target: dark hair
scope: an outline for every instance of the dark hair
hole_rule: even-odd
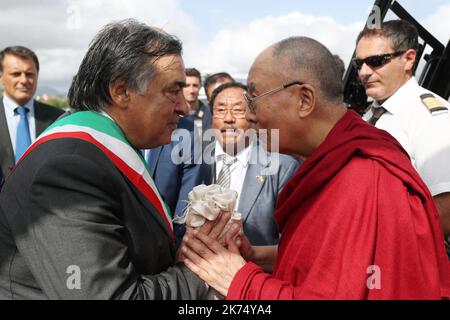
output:
[[[186,68],[185,71],[186,76],[195,77],[196,77],[199,79],[200,85],[202,81],[201,74],[197,69],[193,68]]]
[[[230,83],[225,83],[217,87],[213,92],[211,96],[210,105],[211,111],[213,114],[213,108],[215,100],[220,93],[225,90],[231,88],[240,88],[244,90],[245,91],[247,91],[247,86],[237,82],[228,82]]]
[[[68,96],[71,107],[77,110],[93,110],[98,111],[107,107],[112,102],[109,92],[109,84],[119,80],[125,81],[127,88],[141,92],[147,89],[149,82],[156,73],[154,62],[163,56],[170,54],[181,55],[182,45],[179,40],[160,29],[149,26],[132,19],[128,19],[107,24],[96,36],[91,43],[89,48],[70,87]]]
[[[341,76],[342,79],[343,77],[346,69],[344,61],[341,59],[339,55],[335,54],[333,56],[337,65],[339,72]]]
[[[34,62],[38,73],[39,71],[39,61],[36,54],[31,50],[25,47],[21,46],[10,46],[12,47],[7,47],[0,52],[0,74],[3,73],[3,62],[5,55],[11,55],[24,59],[29,59],[34,61]]]
[[[308,83],[315,84],[320,91],[323,97],[330,102],[339,103],[343,102],[343,84],[341,74],[336,63],[335,59],[329,50],[319,42],[313,39],[306,37],[291,37],[281,41],[274,45],[273,58],[283,58],[282,62],[274,62],[279,63],[290,77],[291,82],[295,80]]]
[[[221,72],[213,74],[207,76],[204,82],[204,87],[207,100],[210,100],[211,97],[208,96],[208,88],[213,85],[217,83],[226,79],[227,80],[231,80],[229,81],[233,82],[235,81],[231,75],[225,72]]]
[[[364,37],[369,37],[380,36],[390,40],[392,49],[397,52],[398,51],[405,51],[411,49],[418,50],[419,46],[418,39],[418,32],[415,26],[405,20],[401,20],[392,20],[381,23],[381,28],[366,28],[360,32],[357,38],[356,45]]]

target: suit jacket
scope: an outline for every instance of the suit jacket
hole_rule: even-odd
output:
[[[4,175],[8,176],[15,163],[15,159],[13,149],[13,143],[11,140],[4,110],[3,97],[0,97],[0,165]],[[38,136],[65,111],[62,110],[34,100],[36,132],[36,137]]]
[[[274,214],[278,195],[282,188],[295,172],[299,166],[299,162],[290,156],[275,153],[271,154],[266,151],[256,142],[251,151],[250,162],[248,166],[241,193],[237,211],[242,214],[242,218],[244,233],[253,245],[273,245],[278,243],[279,237],[279,233],[274,218]],[[216,171],[215,173],[215,164],[210,167],[209,173],[206,179],[207,184],[215,183]],[[273,174],[266,175],[266,170],[272,166],[275,168]],[[277,166],[275,162],[276,156],[279,156],[279,165]],[[253,164],[256,159],[258,159],[257,163]]]
[[[212,117],[211,110],[209,105],[200,101],[199,102],[199,109],[197,110],[192,114],[187,116],[186,118],[191,121],[195,122],[195,120],[200,120],[202,123],[202,129],[204,133],[206,130],[211,128],[212,122]]]
[[[202,165],[194,163],[194,144],[195,134],[193,122],[184,118],[180,118],[178,129],[185,129],[190,132],[191,144],[191,154],[182,164],[175,164],[171,158],[172,151],[179,142],[175,141],[169,144],[155,148],[150,150],[150,159],[148,162],[150,173],[154,179],[155,183],[157,187],[174,216],[178,216],[182,215],[187,203],[188,193],[196,186],[202,183],[204,179],[204,169]],[[179,240],[180,236],[178,229],[180,225],[174,225],[176,238]]]
[[[152,205],[95,145],[79,139],[60,139],[46,142],[34,149],[15,169],[7,180],[0,195],[0,299],[197,299],[203,296],[205,288],[202,282],[183,265],[174,265],[175,248],[168,227]]]

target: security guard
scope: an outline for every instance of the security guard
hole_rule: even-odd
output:
[[[186,68],[186,85],[183,89],[183,93],[187,102],[190,106],[190,110],[187,119],[193,121],[199,131],[205,131],[211,127],[212,120],[210,108],[199,99],[199,92],[201,88],[201,74],[197,69],[193,68]]]
[[[398,140],[410,156],[412,162],[433,195],[446,236],[450,236],[450,117],[449,112],[450,104],[444,99],[419,85],[413,75],[413,70],[416,58],[416,51],[418,47],[418,34],[416,28],[408,22],[401,20],[391,20],[383,23],[380,29],[364,29],[359,35],[357,40],[356,57],[352,62],[366,90],[366,94],[374,100],[371,110],[363,117],[379,128],[387,131]]]

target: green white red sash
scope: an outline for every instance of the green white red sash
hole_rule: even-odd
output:
[[[105,154],[114,164],[135,186],[152,204],[163,218],[170,232],[171,237],[173,238],[173,229],[170,215],[166,206],[159,193],[153,180],[150,175],[145,161],[140,153],[130,145],[120,129],[111,118],[105,115],[90,111],[84,111],[75,113],[56,122],[47,129],[29,148],[23,156],[21,160],[25,157],[34,149],[41,144],[51,140],[66,138],[71,138],[80,139],[92,143],[102,150]]]

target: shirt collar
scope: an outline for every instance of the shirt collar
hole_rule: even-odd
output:
[[[6,112],[10,115],[14,116],[15,112],[14,111],[19,105],[13,100],[5,93],[4,92],[3,99],[3,103],[5,108],[5,112]],[[28,108],[29,112],[30,115],[34,115],[34,101],[35,100],[31,99],[22,107]]]
[[[250,160],[250,154],[251,156],[250,149],[251,151],[253,144],[253,140],[249,145],[249,146],[242,150],[237,154],[235,158],[237,158],[238,162],[240,162],[243,167],[247,167]],[[222,155],[226,153],[224,151],[222,147],[222,146],[218,140],[216,140],[215,154],[215,158],[216,162],[221,161]]]
[[[389,98],[381,105],[383,107],[391,114],[398,114],[409,111],[403,107],[405,104],[405,99],[409,99],[409,97],[413,97],[415,96],[419,86],[415,78],[416,77],[412,77],[404,84]],[[374,108],[380,107],[380,104],[375,101],[373,105]]]

